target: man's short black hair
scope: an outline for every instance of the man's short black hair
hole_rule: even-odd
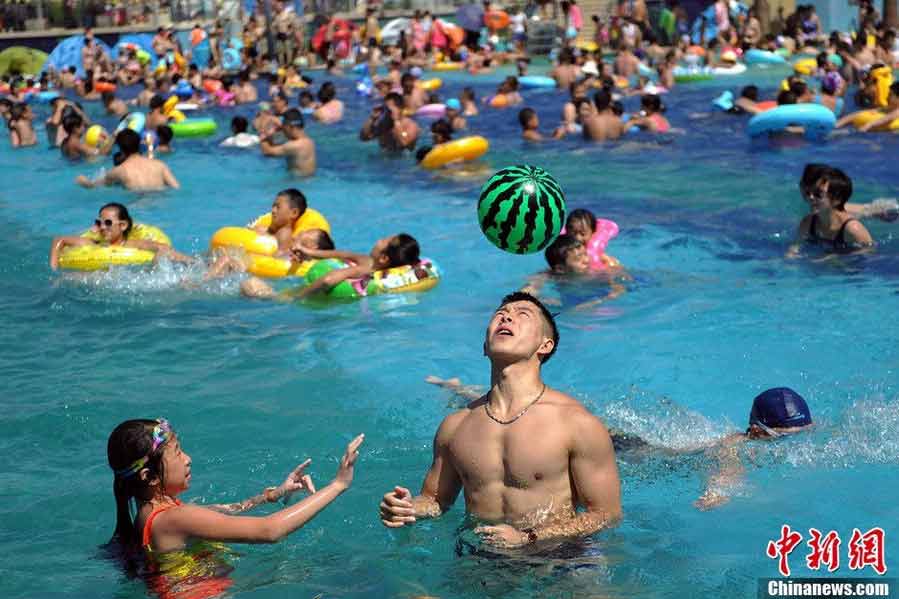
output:
[[[298,109],[292,108],[285,112],[283,116],[283,120],[284,124],[290,126],[300,128],[304,128],[304,118],[301,112]]]
[[[125,128],[116,135],[116,143],[120,149],[124,159],[134,154],[138,154],[140,149],[140,135],[134,131],[128,128]]]
[[[550,327],[554,344],[552,350],[544,356],[540,357],[541,363],[547,362],[554,354],[558,348],[559,340],[559,332],[553,315],[538,298],[524,291],[515,291],[503,297],[499,306],[500,308],[508,304],[522,301],[531,303],[538,307],[546,323]]]
[[[159,95],[154,95],[150,100],[149,104],[149,108],[152,110],[163,107],[165,100]]]
[[[236,134],[241,133],[246,133],[249,124],[246,118],[242,116],[236,116],[232,118],[231,125],[232,132]]]

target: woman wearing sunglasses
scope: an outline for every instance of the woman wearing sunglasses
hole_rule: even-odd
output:
[[[176,251],[168,245],[145,239],[133,239],[129,237],[134,226],[133,220],[124,205],[117,203],[109,203],[101,207],[98,218],[94,222],[91,232],[99,235],[99,241],[94,238],[85,236],[68,236],[58,237],[53,240],[50,253],[50,267],[54,270],[58,270],[60,257],[64,249],[71,247],[77,247],[93,245],[126,247],[154,252],[157,257],[164,256],[169,259],[180,262],[189,262],[193,259]]]

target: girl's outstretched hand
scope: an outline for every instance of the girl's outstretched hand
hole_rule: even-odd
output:
[[[353,481],[355,463],[359,455],[358,450],[364,440],[364,434],[360,434],[349,443],[343,456],[340,463],[337,474],[335,477],[335,482],[345,488],[349,487]]]
[[[282,494],[288,496],[293,493],[300,490],[304,490],[310,494],[314,494],[316,490],[313,482],[311,476],[304,472],[305,468],[311,463],[311,459],[307,459],[301,464],[296,467],[287,477],[280,487]]]

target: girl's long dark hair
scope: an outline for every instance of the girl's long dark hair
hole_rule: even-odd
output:
[[[150,472],[146,480],[142,480],[139,472],[128,475],[114,474],[113,487],[116,505],[116,524],[113,539],[130,546],[139,545],[141,540],[140,535],[134,525],[134,517],[131,510],[132,500],[148,500],[153,496],[149,482],[157,478],[161,485],[164,478],[162,458],[164,444],[153,451],[153,431],[158,422],[150,419],[136,419],[123,422],[116,427],[109,436],[107,447],[108,463],[113,472],[119,472],[128,468],[143,457],[148,456],[147,462],[141,469],[145,468]]]

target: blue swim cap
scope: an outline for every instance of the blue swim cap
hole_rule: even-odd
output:
[[[447,99],[445,103],[446,108],[458,111],[462,110],[461,109],[461,104],[459,100],[455,98]]]
[[[785,387],[769,389],[761,393],[754,399],[749,421],[750,426],[754,424],[760,424],[768,428],[784,428],[805,426],[812,423],[810,412],[806,402],[800,395],[791,389]]]

